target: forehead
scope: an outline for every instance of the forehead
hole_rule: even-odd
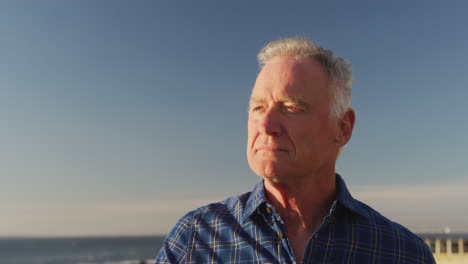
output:
[[[252,92],[252,97],[266,99],[265,97],[294,97],[311,98],[322,97],[322,95],[328,95],[328,75],[326,71],[319,62],[311,58],[298,61],[289,58],[279,57],[275,57],[268,61],[258,75],[255,85]]]

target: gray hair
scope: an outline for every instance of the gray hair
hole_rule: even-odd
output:
[[[299,61],[308,58],[313,58],[320,62],[327,71],[331,80],[329,88],[331,103],[330,119],[334,121],[338,120],[350,107],[351,103],[352,67],[350,63],[341,57],[333,55],[332,50],[326,50],[310,41],[302,38],[290,38],[286,39],[278,40],[269,43],[260,51],[257,57],[260,69],[273,57],[280,56],[290,58]]]

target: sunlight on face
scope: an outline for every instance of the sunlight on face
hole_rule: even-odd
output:
[[[338,147],[334,142],[335,133],[330,125],[329,118],[330,102],[328,92],[328,74],[316,60],[308,59],[298,62],[291,59],[280,57],[275,57],[266,64],[259,74],[252,92],[249,109],[247,157],[251,169],[261,177],[279,182],[309,175],[334,165]]]

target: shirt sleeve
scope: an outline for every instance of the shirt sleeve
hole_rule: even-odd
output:
[[[436,264],[436,262],[432,253],[432,252],[428,246],[423,242],[421,242],[423,249],[423,256],[422,263],[435,264]]]
[[[186,261],[187,251],[187,245],[192,232],[193,217],[192,212],[190,212],[180,219],[166,238],[161,249],[158,254],[156,258],[155,264],[182,263]]]

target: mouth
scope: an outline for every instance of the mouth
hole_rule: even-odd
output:
[[[276,147],[268,147],[264,146],[266,147],[260,147],[256,148],[257,151],[261,151],[274,152],[287,152],[287,150],[285,149],[280,148]]]

